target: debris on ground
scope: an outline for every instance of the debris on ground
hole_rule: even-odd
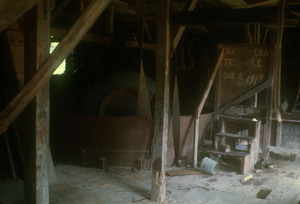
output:
[[[166,175],[169,176],[176,176],[191,175],[200,175],[202,174],[199,170],[195,169],[180,169],[178,170],[170,170],[166,171]]]
[[[248,181],[254,177],[252,176],[254,175],[250,174],[249,175],[245,177],[240,180],[242,182],[240,183],[244,183]]]
[[[271,189],[266,188],[262,188],[257,194],[257,198],[261,199],[265,199],[272,191]]]
[[[200,170],[208,174],[212,174],[212,175],[216,174],[219,168],[218,162],[207,157],[205,157],[202,161],[200,166]]]

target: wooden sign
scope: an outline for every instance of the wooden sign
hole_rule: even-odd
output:
[[[240,44],[224,44],[224,56],[223,60],[221,64],[219,76],[220,81],[219,98],[219,107],[227,103],[235,98],[260,84],[268,79],[271,62],[272,51],[270,46],[262,45]]]

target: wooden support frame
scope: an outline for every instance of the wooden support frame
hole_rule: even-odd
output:
[[[154,135],[153,147],[152,162],[152,173],[151,196],[151,200],[157,202],[162,202],[165,200],[166,192],[166,184],[165,169],[166,161],[167,143],[169,131],[169,118],[170,114],[169,105],[170,79],[170,67],[169,63],[170,59],[170,27],[169,23],[170,9],[170,0],[161,0],[158,5],[159,11],[159,17],[157,33],[157,42],[158,48],[156,54],[156,84],[155,107]]]
[[[31,101],[42,87],[47,83],[58,66],[64,60],[80,41],[87,32],[98,18],[103,11],[107,7],[111,0],[104,0],[100,1],[96,0],[92,0],[86,9],[82,14],[68,33],[62,41],[48,58],[44,62],[33,77],[24,87],[17,95],[5,108],[0,114],[0,133],[6,130],[7,128],[18,116]]]

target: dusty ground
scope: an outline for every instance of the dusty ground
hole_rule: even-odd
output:
[[[197,203],[214,204],[267,203],[278,203],[289,204],[298,203],[300,199],[300,150],[283,148],[270,149],[279,153],[295,153],[298,155],[297,159],[288,166],[276,166],[272,169],[266,169],[258,173],[250,172],[254,178],[245,183],[241,183],[240,180],[247,175],[242,175],[226,171],[220,171],[215,175],[209,175],[205,174],[167,177],[167,197],[165,203]],[[79,203],[107,203],[111,204],[116,203],[150,203],[151,176],[149,171],[137,171],[130,168],[112,168],[108,173],[98,169],[80,167],[60,164],[56,166],[56,170],[57,178],[56,182],[50,185],[50,203],[57,204],[70,203],[74,204]],[[13,204],[22,203],[22,183],[13,183],[2,181],[0,183],[0,204],[15,203]],[[264,199],[257,198],[257,193],[263,189],[268,189],[272,192]]]

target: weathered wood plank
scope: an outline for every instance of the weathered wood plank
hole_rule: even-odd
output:
[[[154,135],[153,144],[152,167],[151,200],[157,202],[162,202],[165,200],[166,192],[166,184],[165,169],[166,161],[167,143],[169,131],[169,118],[170,114],[169,105],[170,77],[170,67],[169,63],[170,57],[170,27],[169,23],[170,7],[170,0],[163,0],[158,3],[159,12],[158,13],[159,17],[157,33],[157,42],[158,48],[156,54],[156,84],[155,107]]]
[[[1,0],[0,3],[0,32],[7,28],[8,26],[22,16],[34,6],[39,1],[37,0],[20,0],[16,1],[6,0]]]
[[[110,2],[110,0],[104,0],[100,1],[96,0],[92,0],[86,9],[62,41],[53,52],[45,61],[40,67],[37,72],[33,77],[24,87],[17,95],[5,108],[0,114],[0,132],[5,130],[16,118],[24,109],[30,102],[35,96],[40,89],[48,82],[51,77],[53,73],[59,65],[69,54],[75,47],[87,32],[94,23]]]
[[[178,170],[172,170],[166,171],[166,175],[169,176],[177,176],[192,175],[200,175],[203,173],[199,170],[193,169],[180,169]]]

